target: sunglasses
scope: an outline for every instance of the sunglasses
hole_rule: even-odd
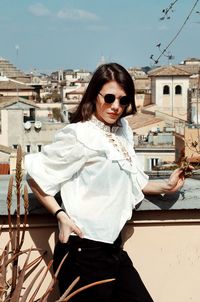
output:
[[[102,95],[99,91],[99,93],[104,99],[105,103],[111,104],[115,101],[116,97],[114,94],[108,94]],[[128,106],[131,102],[129,97],[127,96],[121,96],[123,97],[119,98],[119,102],[121,106]]]

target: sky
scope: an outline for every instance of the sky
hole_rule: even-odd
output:
[[[200,25],[200,2],[195,0],[182,0],[176,1],[166,0],[52,0],[0,0],[0,57],[4,58],[25,72],[37,72],[48,73],[61,69],[83,69],[93,71],[103,59],[107,62],[117,62],[127,68],[132,67],[152,66],[154,62],[150,58],[151,54],[155,60],[178,32],[188,15],[193,5],[197,2],[195,9],[181,32],[165,53],[167,55],[173,55],[174,59],[169,61],[167,56],[161,56],[158,65],[177,64],[187,58],[200,58],[200,41],[199,37]],[[176,2],[167,16],[164,20],[159,20],[163,15],[162,10],[168,8],[172,2]],[[160,48],[156,47],[160,43]]]

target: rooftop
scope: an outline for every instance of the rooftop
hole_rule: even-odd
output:
[[[23,83],[16,82],[8,79],[3,81],[0,80],[0,90],[13,90],[17,91],[18,90],[34,90],[34,88],[26,85],[27,84]]]
[[[0,75],[2,76],[6,76],[12,78],[28,78],[25,74],[25,73],[19,70],[12,64],[7,60],[1,57],[0,58]]]
[[[142,127],[149,126],[162,121],[162,119],[158,118],[151,114],[141,113],[143,112],[138,112],[134,115],[131,115],[126,117],[132,130],[134,131],[134,130]]]
[[[16,152],[16,149],[14,149],[11,147],[9,147],[4,145],[0,145],[0,152],[7,153],[7,154],[11,154],[12,152]]]
[[[168,66],[162,66],[154,69],[148,72],[148,75],[152,77],[153,76],[159,77],[160,76],[188,76],[188,78],[191,74],[183,69],[180,65],[174,66],[170,65]]]
[[[33,107],[38,108],[38,107],[35,103],[34,101],[28,100],[24,98],[15,96],[0,96],[0,109],[6,108],[15,104],[20,103]]]

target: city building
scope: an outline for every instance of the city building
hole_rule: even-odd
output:
[[[170,65],[171,66],[164,66],[154,69],[148,73],[151,78],[151,103],[155,105],[156,110],[160,111],[169,115],[186,120],[187,120],[188,97],[189,81],[190,74],[183,70],[174,66]]]
[[[37,115],[37,109],[39,112],[39,108],[35,102],[23,98],[13,97],[0,97],[0,145],[3,145],[0,150],[1,154],[1,163],[4,164],[6,162],[10,164],[10,161],[8,161],[8,153],[11,157],[11,153],[5,152],[5,147],[10,148],[16,149],[18,145],[21,145],[23,151],[28,153],[29,152],[34,152],[41,151],[43,145],[45,145],[51,142],[56,131],[63,127],[64,127],[65,123],[50,121],[41,122]],[[14,168],[13,169],[13,165],[9,170],[11,174]],[[4,145],[4,151],[2,152],[1,150]]]
[[[199,198],[200,189],[199,182],[199,174],[196,179],[193,177],[186,180],[182,189],[174,194],[169,194],[154,196],[146,196],[133,212],[133,216],[126,224],[122,233],[124,248],[129,254],[154,300],[166,302],[171,301],[198,301],[199,297],[200,242],[199,238],[200,224],[199,213],[200,209]],[[191,61],[197,65],[199,60],[187,60],[181,66],[166,67],[155,70],[153,75],[149,77],[137,70],[131,71],[136,84],[136,99],[138,110],[136,115],[127,117],[133,132],[136,151],[145,169],[152,177],[152,171],[159,165],[170,162],[179,161],[181,157],[195,158],[199,163],[199,125],[198,110],[199,80],[198,69],[194,72],[189,72],[189,68],[194,71],[194,67]],[[87,80],[81,87],[81,81],[71,78],[67,84],[61,72],[58,79],[53,82],[50,92],[56,87],[61,90],[62,102],[55,103],[51,101],[37,103],[17,95],[0,97],[0,174],[9,174],[15,171],[16,146],[21,144],[24,152],[36,152],[41,150],[43,145],[51,142],[55,132],[66,125],[62,122],[57,122],[53,113],[54,109],[59,109],[61,113],[63,108],[67,110],[78,103],[87,84]],[[42,268],[47,267],[52,259],[53,250],[58,239],[56,219],[45,210],[29,190],[29,211],[23,246],[27,250],[34,247],[34,257],[41,257],[41,250],[46,252],[41,261],[27,276],[26,281],[35,289],[35,279],[42,275]],[[1,175],[0,188],[0,222],[3,227],[1,231],[1,247],[2,251],[10,239],[6,198],[9,179],[9,175]],[[38,295],[41,296],[52,280],[51,272],[47,271],[45,282],[39,289]],[[11,212],[13,216],[16,209],[16,197],[14,188]],[[52,294],[50,302],[56,301],[59,295],[56,289]],[[23,204],[21,203],[20,212],[24,214]],[[21,259],[22,263],[28,254],[24,254]]]

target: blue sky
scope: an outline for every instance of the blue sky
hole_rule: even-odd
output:
[[[0,0],[0,56],[9,60],[15,65],[26,72],[35,70],[48,73],[54,70],[70,68],[76,69],[80,68],[94,70],[103,56],[106,61],[115,61],[127,67],[134,66],[144,66],[154,64],[149,55],[153,54],[155,58],[159,56],[160,52],[156,45],[161,42],[161,49],[164,49],[180,28],[192,7],[196,1],[178,0],[174,6],[174,12],[170,14],[170,20],[159,21],[163,9],[168,7],[172,0],[55,0],[35,1],[31,0]],[[169,49],[170,53],[175,57],[172,63],[178,63],[189,57],[195,57],[200,58],[200,41],[199,37],[200,25],[200,14],[195,13],[200,10],[199,2],[189,20],[179,36]],[[168,64],[167,57],[162,57],[158,64]]]

